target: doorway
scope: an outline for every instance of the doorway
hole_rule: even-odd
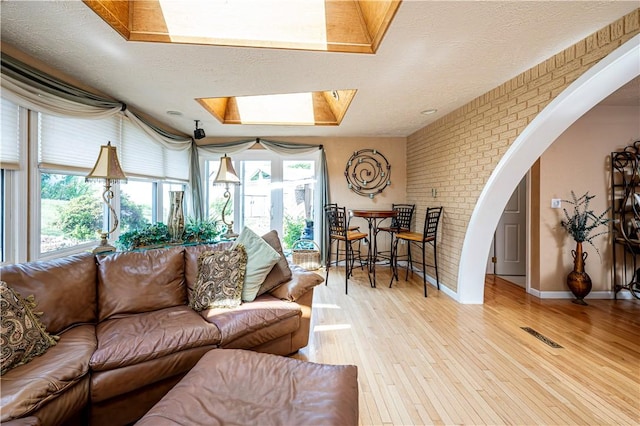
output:
[[[281,156],[274,152],[262,149],[249,149],[234,156],[233,162],[241,183],[233,188],[232,214],[236,232],[240,232],[245,225],[261,236],[272,230],[276,230],[286,251],[292,248],[293,244],[300,239],[315,240],[319,245],[320,237],[319,223],[321,211],[317,206],[321,205],[318,181],[320,162],[320,155],[315,153],[290,156]],[[216,161],[209,161],[210,173],[215,173]]]
[[[486,257],[477,253],[488,253],[492,237],[490,231],[498,220],[498,211],[492,208],[496,203],[501,205],[512,187],[512,176],[521,176],[532,166],[534,161],[555,141],[560,134],[595,105],[638,75],[637,58],[640,51],[640,34],[631,39],[597,63],[572,83],[540,112],[516,139],[501,159],[489,178],[478,199],[470,218],[462,247],[458,272],[457,300],[463,303],[482,304],[484,297],[484,281],[483,267],[486,271]]]
[[[492,254],[489,263],[492,273],[523,288],[526,288],[527,260],[527,177],[525,176],[520,182],[512,194],[502,213],[494,234]]]

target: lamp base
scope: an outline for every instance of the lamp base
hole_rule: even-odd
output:
[[[234,231],[229,232],[229,231],[222,235],[222,237],[223,239],[232,240],[236,239],[239,235],[239,234],[232,232]]]
[[[222,221],[227,227],[226,233],[222,235],[222,238],[230,240],[238,238],[238,234],[234,232],[233,227],[234,222],[232,220],[227,223],[226,216],[226,211],[231,200],[229,188],[227,183],[226,189],[224,195],[226,201],[222,211]]]
[[[101,239],[100,244],[92,250],[92,253],[97,254],[116,252],[116,248],[113,246],[109,244],[107,239],[108,235],[107,233],[102,233],[101,235]]]
[[[221,237],[228,240],[234,240],[240,235],[236,233],[235,234],[233,227],[234,222],[232,220],[228,223],[225,221],[223,216],[223,223],[227,226],[225,234],[222,234]]]

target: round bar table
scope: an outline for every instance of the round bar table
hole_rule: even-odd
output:
[[[359,209],[350,210],[352,216],[367,219],[368,225],[370,248],[367,255],[368,271],[370,275],[373,275],[373,279],[371,282],[371,287],[376,287],[376,273],[375,268],[377,256],[377,232],[378,222],[383,219],[396,217],[397,213],[395,210],[381,210]]]

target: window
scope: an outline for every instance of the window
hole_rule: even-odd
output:
[[[156,222],[154,219],[154,202],[156,189],[157,185],[153,182],[129,179],[127,183],[120,185],[120,233],[136,229],[148,224]]]
[[[101,147],[110,141],[118,150],[121,164],[129,179],[127,184],[112,185],[114,196],[111,204],[117,213],[120,224],[116,231],[109,236],[112,243],[121,232],[147,223],[166,220],[169,208],[168,190],[186,190],[190,169],[190,150],[175,151],[165,144],[158,143],[134,121],[121,112],[107,118],[94,120],[55,116],[27,109],[5,98],[0,98],[0,263],[11,263],[57,257],[88,249],[98,244],[100,231],[110,230],[114,221],[103,201],[104,183],[87,183],[84,178],[94,165]]]
[[[233,156],[234,166],[241,180],[241,185],[230,188],[234,200],[227,210],[227,221],[234,220],[234,230],[238,233],[246,225],[261,235],[273,229],[278,231],[285,249],[290,249],[295,241],[302,238],[320,240],[319,227],[313,225],[319,223],[321,211],[316,207],[320,204],[319,195],[316,186],[320,158],[319,154],[283,157],[269,151],[252,149]],[[206,161],[205,168],[208,177],[206,190],[209,217],[220,218],[225,201],[223,197],[224,187],[213,184],[219,163],[218,159]]]
[[[26,247],[27,223],[26,219],[27,201],[25,195],[27,191],[27,180],[25,159],[27,111],[7,99],[1,98],[0,103],[1,110],[0,117],[0,127],[1,131],[0,140],[0,245],[0,262],[5,263],[12,263],[26,259]]]
[[[189,171],[189,151],[174,152],[158,144],[120,113],[106,119],[92,120],[60,117],[32,111],[29,120],[31,128],[27,133],[26,109],[25,118],[17,127],[21,134],[31,134],[28,144],[31,161],[31,189],[13,193],[24,199],[24,194],[30,192],[29,217],[24,214],[7,220],[7,197],[3,197],[3,260],[8,249],[5,244],[14,225],[24,226],[24,232],[15,231],[15,237],[25,248],[23,261],[57,257],[92,248],[98,244],[100,231],[111,230],[114,222],[103,200],[104,182],[85,182],[85,177],[95,163],[101,146],[109,141],[117,148],[122,167],[129,177],[128,182],[113,185],[114,198],[111,203],[118,217],[119,226],[108,238],[112,244],[122,232],[150,223],[163,221],[168,212],[168,190],[173,189],[185,189]],[[11,173],[3,173],[3,192],[10,184]],[[29,232],[31,236],[30,255],[26,254],[26,236]],[[32,228],[27,233],[27,220]],[[22,212],[28,208],[25,200]],[[6,130],[3,116],[3,133]]]
[[[84,244],[95,242],[103,228],[104,204],[102,200],[103,187],[98,183],[87,183],[83,176],[42,172],[40,176],[40,195],[41,199],[40,212],[40,253],[47,253]]]

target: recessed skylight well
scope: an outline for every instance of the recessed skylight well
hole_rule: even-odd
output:
[[[216,45],[313,50],[358,53],[375,53],[402,0],[195,0],[187,1],[165,0],[136,0],[122,1],[84,0],[84,3],[129,41],[206,44]]]
[[[223,124],[259,124],[282,125],[339,125],[343,118],[357,90],[331,90],[327,91],[280,94],[196,99],[204,108]]]

